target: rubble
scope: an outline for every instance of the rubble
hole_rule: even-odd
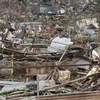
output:
[[[4,25],[3,31],[0,27],[0,94],[0,98],[4,98],[10,100],[21,98],[17,100],[20,100],[30,98],[37,99],[39,100],[39,97],[44,96],[45,98],[49,96],[56,96],[61,94],[64,95],[74,94],[76,93],[84,95],[85,92],[89,92],[93,93],[98,91],[100,91],[100,55],[100,42],[96,40],[99,35],[99,24],[96,16],[93,15],[94,11],[93,7],[88,4],[90,3],[84,2],[79,2],[75,0],[74,1],[66,0],[39,0],[41,1],[33,0],[35,1],[29,0],[12,0],[14,1],[8,0],[0,1],[0,5],[6,9],[0,9],[0,16],[3,16],[0,20]]]

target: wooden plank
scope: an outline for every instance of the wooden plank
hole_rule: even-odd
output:
[[[40,96],[40,100],[100,100],[100,92],[80,92],[80,93],[59,94],[59,95],[51,95],[51,96]],[[36,99],[36,96],[28,96],[26,95],[26,97],[24,96],[23,97],[20,97],[20,95],[17,96],[17,97],[12,96],[12,97],[7,97],[7,100],[29,100],[29,99],[32,99],[32,100],[38,100]],[[13,97],[13,98],[12,98]]]

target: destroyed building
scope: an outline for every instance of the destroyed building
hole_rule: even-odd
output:
[[[0,25],[2,28],[0,26],[0,100],[30,100],[28,99],[36,100],[66,100],[66,98],[69,100],[75,100],[79,99],[90,100],[99,100],[100,96],[100,43],[97,38],[99,37],[99,28],[98,17],[94,7],[89,4],[89,0],[31,0],[0,0]]]

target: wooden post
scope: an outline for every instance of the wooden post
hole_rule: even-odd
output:
[[[68,45],[67,45],[62,55],[59,60],[59,64],[60,63],[64,56],[68,48]]]
[[[37,80],[37,100],[39,100],[39,70],[38,68]]]
[[[14,56],[12,52],[11,59],[11,68],[12,66],[11,71],[11,77],[13,77],[13,73],[14,71],[13,66],[14,68],[13,56]]]

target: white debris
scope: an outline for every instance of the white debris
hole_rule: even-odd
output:
[[[12,41],[14,40],[12,39],[16,36],[10,32],[9,33],[6,39]]]
[[[68,46],[74,43],[70,41],[72,40],[69,38],[64,37],[60,38],[59,36],[55,38],[54,38],[51,43],[52,44],[48,47],[48,51],[51,52],[60,52],[66,48]]]

